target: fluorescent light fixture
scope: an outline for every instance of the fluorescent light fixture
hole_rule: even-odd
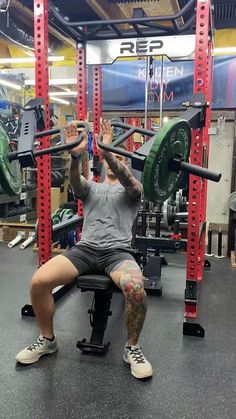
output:
[[[71,97],[76,96],[77,96],[78,93],[75,91],[68,91],[70,92],[62,91],[58,91],[54,92],[49,92],[49,96],[54,96],[54,97],[58,96],[59,97],[68,96],[66,97],[73,96]]]
[[[17,64],[26,63],[24,64],[30,63],[34,63],[36,62],[36,58],[34,57],[17,57],[15,58],[0,58],[0,64]],[[49,56],[48,59],[49,62],[53,62],[64,61],[64,56]]]
[[[23,88],[20,85],[13,83],[3,79],[0,79],[0,85],[4,85],[4,86],[12,88],[13,89],[20,90]]]
[[[53,96],[50,96],[50,100],[53,101],[61,103],[61,104],[70,105],[70,102],[63,99],[58,98]]]
[[[55,62],[64,61],[64,58],[66,57],[62,56],[48,56],[48,61],[51,62]]]
[[[0,58],[0,64],[12,64],[29,63],[33,63],[35,62],[35,58],[34,57],[16,58],[12,58],[8,57],[10,58]]]
[[[59,87],[64,90],[66,92],[71,92],[71,89],[67,87],[63,86]]]
[[[77,79],[75,78],[63,78],[59,79],[50,79],[49,81],[49,85],[76,85],[77,83]],[[29,85],[31,86],[35,85],[35,80],[27,80],[29,79],[25,80],[25,85]]]
[[[234,53],[236,54],[236,46],[234,47],[229,47],[215,48],[213,49],[213,53],[214,55],[218,55],[225,54],[223,55]]]
[[[75,78],[69,78],[53,79],[53,78],[49,80],[49,85],[66,85],[77,84],[77,79]]]

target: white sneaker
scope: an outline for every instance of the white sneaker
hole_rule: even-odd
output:
[[[125,351],[123,355],[123,358],[125,362],[130,364],[131,368],[131,372],[134,377],[141,379],[150,377],[153,375],[153,371],[152,367],[150,363],[144,356],[139,345],[138,344],[134,346],[127,346],[125,347]]]
[[[47,354],[51,354],[57,351],[58,350],[56,338],[52,341],[49,340],[40,335],[36,340],[36,341],[29,346],[30,347],[25,348],[17,354],[16,358],[15,358],[17,362],[24,364],[29,364],[37,362],[40,358],[42,356]]]

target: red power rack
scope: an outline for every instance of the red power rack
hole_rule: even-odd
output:
[[[50,115],[48,89],[49,82],[48,69],[48,0],[34,0],[34,41],[36,62],[35,65],[35,91],[36,97],[44,99],[45,117],[45,129],[50,130]],[[51,245],[52,241],[51,222],[51,162],[49,154],[37,158],[37,192],[38,226],[38,246],[39,250],[38,257],[39,266],[41,266],[51,258]],[[49,137],[44,137],[39,140],[39,149],[44,149],[49,147],[50,141]]]
[[[204,264],[205,244],[206,213],[207,195],[207,181],[199,177],[191,175],[189,179],[188,236],[186,281],[185,302],[185,320],[183,330],[184,334],[200,336],[204,337],[204,330],[199,324],[189,321],[192,319],[196,319],[197,315],[199,288],[199,284],[202,279],[203,268]],[[209,38],[211,27],[211,0],[198,0],[196,7],[196,40],[194,70],[194,80],[193,93],[200,93],[205,94],[208,106],[206,113],[206,118],[205,127],[192,131],[192,143],[190,157],[191,163],[201,166],[207,166],[209,150],[209,134],[208,134],[211,118],[212,67],[212,42]]]
[[[98,149],[97,145],[96,140],[97,135],[100,133],[100,124],[102,116],[102,69],[101,65],[93,66],[93,153],[94,159],[101,159],[100,152]],[[94,174],[93,179],[96,183],[100,181],[100,175]]]
[[[192,329],[190,320],[196,319],[197,313],[199,286],[202,276],[204,261],[207,192],[207,181],[195,176],[190,176],[189,185],[189,216],[186,285],[185,308],[184,334],[204,335],[204,330],[197,324]],[[190,160],[194,164],[207,166],[209,150],[209,139],[208,130],[210,125],[211,109],[212,71],[211,8],[211,0],[196,0],[196,43],[194,69],[194,93],[204,93],[209,104],[206,113],[206,120],[205,127],[197,130],[193,130]],[[36,96],[43,98],[45,102],[46,124],[46,129],[49,129],[48,68],[48,0],[34,0],[34,22],[36,69]],[[39,265],[45,263],[51,256],[51,203],[50,180],[50,156],[44,156],[37,159],[38,202],[39,234]],[[93,66],[93,134],[95,138],[100,131],[100,122],[102,114],[102,71],[101,66]],[[77,114],[78,119],[86,119],[87,113],[86,93],[87,81],[84,51],[81,46],[78,50],[78,91]],[[42,138],[40,142],[39,148],[49,148],[49,138]],[[99,156],[99,151],[94,139],[93,156]],[[100,176],[94,175],[94,180],[99,182]]]
[[[77,95],[77,119],[83,121],[87,120],[87,69],[85,61],[85,52],[82,47],[78,47],[77,52],[77,90],[78,94]],[[82,202],[78,199],[78,215],[83,217],[83,207]],[[88,178],[88,163],[86,158],[85,167],[85,177]],[[78,229],[81,230],[81,227]]]

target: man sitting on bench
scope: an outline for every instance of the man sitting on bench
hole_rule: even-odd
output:
[[[70,283],[75,280],[78,275],[89,273],[106,273],[123,292],[125,299],[125,319],[128,335],[123,355],[124,361],[130,364],[132,374],[137,378],[151,377],[153,373],[151,365],[144,356],[138,343],[139,336],[145,319],[147,303],[143,283],[142,273],[133,256],[131,247],[132,227],[137,215],[142,193],[142,185],[132,174],[127,165],[127,161],[125,157],[102,150],[105,175],[105,180],[101,184],[86,180],[81,174],[81,154],[83,150],[87,150],[87,141],[84,137],[83,143],[71,151],[71,162],[70,175],[75,197],[83,201],[84,215],[84,220],[81,238],[77,245],[62,255],[54,257],[36,271],[32,278],[30,291],[32,305],[39,324],[40,334],[36,341],[17,354],[16,361],[25,364],[30,364],[38,361],[41,356],[57,352],[57,343],[53,328],[54,303],[52,291],[57,286]],[[109,122],[104,122],[102,126],[104,143],[109,145],[112,141],[113,131]],[[65,129],[65,141],[70,142],[76,139],[78,134],[76,125],[72,124]]]

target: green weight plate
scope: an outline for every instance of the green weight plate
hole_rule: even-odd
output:
[[[64,209],[61,214],[61,221],[65,221],[71,219],[74,214],[72,210],[73,209]]]
[[[52,225],[54,225],[60,223],[62,219],[62,212],[63,210],[59,208],[60,209],[58,209],[53,213],[51,217],[52,221]]]
[[[63,209],[61,213],[61,221],[64,222],[70,219],[74,214],[72,210],[70,209]],[[67,232],[63,232],[59,235],[59,239],[61,247],[62,248],[66,248],[68,243],[67,240]]]
[[[181,173],[177,173],[169,170],[169,163],[171,159],[175,157],[176,154],[182,154],[183,161],[187,161],[189,156],[191,143],[191,130],[188,122],[180,118],[175,118],[164,125],[164,127],[159,130],[155,137],[152,147],[146,160],[143,175],[143,180],[144,194],[147,199],[153,202],[164,202],[170,195],[177,185],[182,175]]]
[[[0,122],[0,183],[4,192],[8,195],[16,195],[20,193],[21,189],[21,170],[20,165],[18,160],[14,161],[10,163],[8,158],[8,154],[11,150],[9,144],[10,144],[10,140],[4,126]]]

